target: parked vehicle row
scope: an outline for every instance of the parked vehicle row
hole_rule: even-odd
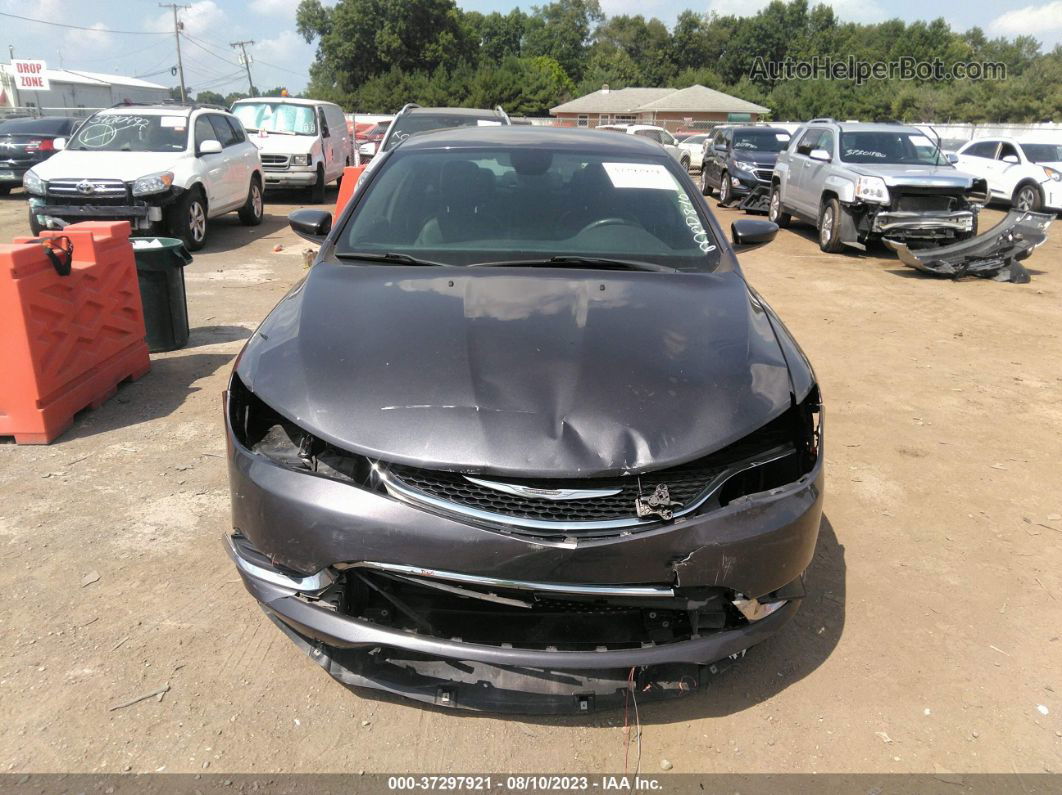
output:
[[[597,126],[597,130],[608,130],[642,137],[659,144],[686,170],[691,169],[692,155],[686,148],[682,147],[677,139],[665,128],[646,124],[606,124]]]

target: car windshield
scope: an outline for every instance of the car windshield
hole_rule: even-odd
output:
[[[384,149],[389,150],[412,135],[435,130],[473,126],[495,126],[503,124],[497,113],[485,112],[481,115],[445,113],[408,113],[399,117],[395,123],[394,129],[385,144]]]
[[[452,266],[511,261],[545,261],[553,257],[626,259],[687,271],[711,271],[719,264],[717,245],[701,214],[703,202],[688,195],[669,159],[635,158],[534,148],[501,148],[418,151],[398,155],[383,166],[337,239],[336,256],[363,254],[406,256]]]
[[[1062,144],[1032,143],[1022,143],[1020,145],[1028,160],[1035,163],[1043,163],[1062,162]]]
[[[79,150],[150,152],[167,152],[182,151],[186,148],[188,135],[188,117],[181,115],[140,114],[133,112],[111,112],[94,115],[82,126],[71,140],[68,149]]]
[[[738,131],[734,133],[733,149],[737,151],[754,152],[780,152],[788,146],[790,139],[789,133],[783,130]]]
[[[881,164],[938,165],[950,165],[946,159],[938,150],[935,143],[924,134],[913,132],[871,131],[843,132],[840,137],[841,160],[851,163],[868,164],[877,163]]]
[[[702,144],[708,135],[698,134],[690,136],[684,138],[681,142],[685,144]]]
[[[61,117],[46,117],[42,118],[33,118],[15,119],[0,123],[0,134],[21,135],[37,135],[60,136],[66,134],[74,124],[72,119]]]
[[[317,135],[317,125],[314,107],[280,102],[261,102],[259,103],[239,103],[233,106],[233,113],[240,119],[246,130],[308,135]]]

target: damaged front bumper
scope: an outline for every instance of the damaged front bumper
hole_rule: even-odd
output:
[[[962,210],[950,212],[922,212],[891,210],[881,210],[874,215],[870,231],[884,236],[918,238],[929,237],[948,230],[961,234],[973,232],[976,215],[972,210]]]
[[[904,242],[885,238],[885,245],[894,250],[905,265],[929,274],[957,279],[966,276],[973,276],[1017,283],[1027,283],[1030,279],[1029,273],[1019,262],[1045,241],[1053,215],[1028,211],[1012,210],[1000,223],[981,235],[947,246],[912,252]]]

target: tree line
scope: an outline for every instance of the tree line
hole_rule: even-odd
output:
[[[776,0],[752,17],[734,17],[683,11],[671,29],[658,19],[634,15],[604,16],[597,0],[559,0],[525,11],[483,13],[458,9],[454,0],[341,0],[330,6],[318,0],[302,0],[295,15],[298,32],[309,42],[318,42],[305,95],[337,102],[349,111],[392,113],[410,100],[425,105],[501,106],[511,114],[547,115],[550,107],[602,87],[704,85],[769,107],[774,119],[800,120],[816,116],[914,121],[1025,122],[1062,119],[1062,45],[1044,53],[1033,37],[989,38],[979,27],[956,32],[942,19],[909,23],[896,19],[870,25],[840,21],[828,5],[809,6],[808,0]],[[922,61],[1003,63],[1007,79],[882,79],[858,85],[854,79],[783,79],[753,68],[758,62],[808,61],[815,57],[868,62]]]

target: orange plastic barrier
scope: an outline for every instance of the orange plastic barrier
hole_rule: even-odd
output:
[[[355,188],[360,177],[365,170],[365,166],[345,166],[342,179],[339,185],[339,190],[335,209],[333,219],[337,219],[352,197]]]
[[[116,392],[118,383],[143,376],[150,368],[142,307],[128,221],[114,222],[85,222],[42,233],[42,237],[70,239],[74,250],[68,276],[60,275],[41,243],[26,242],[34,238],[17,237],[12,245],[0,245],[0,407],[0,436],[13,436],[18,444],[48,444],[72,425],[75,413],[87,407],[96,408]]]

